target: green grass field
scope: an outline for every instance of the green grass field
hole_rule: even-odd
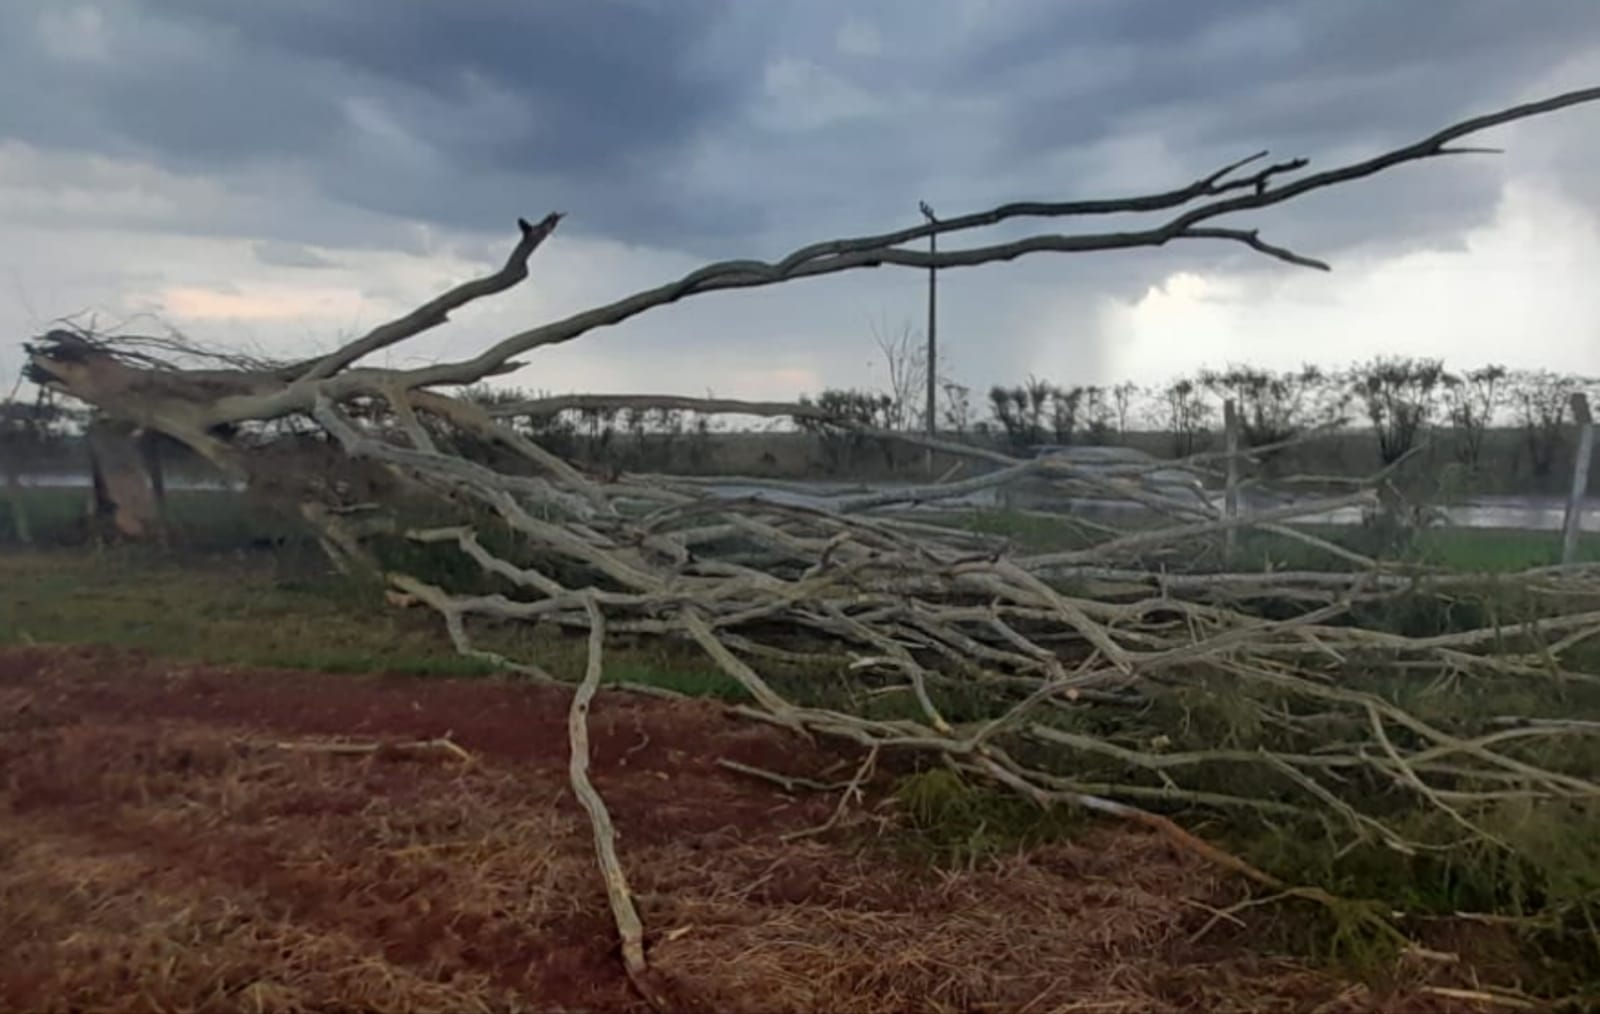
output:
[[[0,513],[0,643],[63,643],[119,645],[197,661],[343,672],[396,671],[427,675],[483,675],[495,670],[491,663],[457,653],[437,615],[427,608],[397,609],[384,602],[381,588],[333,573],[314,542],[289,520],[227,492],[175,492],[170,496],[171,546],[97,548],[84,543],[84,491],[48,489],[26,491],[36,546],[26,549],[7,539],[9,517]],[[1423,532],[1399,553],[1389,553],[1363,528],[1325,528],[1315,533],[1363,553],[1466,571],[1493,573],[1553,562],[1559,552],[1555,533],[1442,529]],[[606,658],[607,681],[643,684],[690,695],[742,700],[746,692],[687,643],[658,639],[614,638]],[[475,645],[542,668],[560,678],[577,679],[584,665],[584,637],[544,626],[474,621],[469,625]],[[1022,552],[1081,548],[1105,536],[1072,518],[985,510],[949,522],[974,530],[1008,536]],[[808,671],[768,673],[769,678],[805,703],[856,706],[888,718],[909,702],[892,695],[864,700],[844,673]],[[1246,533],[1233,567],[1246,570],[1344,567],[1339,558],[1279,535]],[[392,565],[447,586],[481,579],[450,550],[400,545]],[[1600,561],[1600,539],[1582,543],[1584,561]],[[1185,561],[1166,554],[1159,565],[1181,568]]]
[[[486,675],[495,669],[490,663],[458,654],[435,613],[422,607],[402,611],[385,603],[378,588],[329,573],[314,575],[302,563],[287,572],[267,554],[238,552],[165,557],[154,549],[101,550],[63,549],[0,552],[0,644],[91,644],[130,647],[160,655],[219,664],[294,668],[330,672],[393,672],[446,676]],[[694,696],[742,697],[743,691],[695,652],[661,642],[621,642],[607,653],[606,681],[640,683]],[[483,624],[472,631],[479,646],[539,664],[557,677],[577,679],[584,665],[585,639],[543,627]]]
[[[102,551],[57,549],[0,555],[0,643],[108,644],[219,663],[281,666],[341,672],[400,670],[433,675],[486,672],[483,663],[460,657],[434,627],[405,612],[386,608],[336,576],[313,582],[283,578],[262,554],[189,555],[183,561],[164,559],[155,550],[123,549]]]
[[[52,642],[121,645],[209,662],[292,667],[336,672],[391,671],[447,675],[485,674],[493,665],[457,654],[438,617],[426,608],[399,610],[384,603],[380,588],[332,573],[315,543],[294,521],[237,495],[223,492],[175,491],[169,496],[170,546],[96,548],[85,544],[85,491],[55,488],[24,491],[35,546],[17,545],[7,500],[0,498],[0,643]],[[1559,537],[1551,532],[1445,529],[1425,530],[1397,553],[1365,529],[1328,527],[1313,532],[1347,547],[1391,560],[1492,574],[1555,562]],[[688,694],[740,699],[745,692],[692,647],[674,642],[620,639],[607,656],[607,680],[647,684]],[[581,674],[585,650],[582,637],[544,626],[474,622],[474,644],[572,679]],[[1007,511],[979,511],[947,522],[971,530],[1010,537],[1020,551],[1075,550],[1105,536],[1077,519]],[[1233,566],[1242,570],[1348,567],[1327,553],[1275,534],[1245,533]],[[401,545],[396,566],[447,585],[476,574],[443,546],[430,553]],[[818,703],[841,691],[833,673],[779,674],[805,698]],[[1581,543],[1581,559],[1600,562],[1600,538]],[[1166,552],[1159,565],[1181,568],[1185,562]]]

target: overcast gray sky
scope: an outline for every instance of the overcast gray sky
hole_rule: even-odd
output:
[[[390,354],[393,365],[449,357],[558,314],[663,281],[708,259],[778,255],[815,239],[913,224],[919,199],[947,215],[1013,200],[1115,196],[1174,186],[1260,147],[1330,165],[1415,139],[1465,116],[1600,81],[1600,4],[1589,0],[601,0],[109,0],[4,0],[0,27],[0,333],[21,339],[59,316],[92,309],[105,321],[150,313],[204,341],[295,355],[330,346],[499,261],[515,238],[514,218],[570,213],[523,287]],[[1331,365],[1390,351],[1600,374],[1600,107],[1569,110],[1484,135],[1507,154],[1420,164],[1234,222],[1335,264],[1332,274],[1305,271],[1222,246],[1039,258],[941,275],[941,336],[951,377],[978,387],[1035,373],[1066,383],[1153,381],[1205,364]],[[922,326],[925,274],[895,269],[690,300],[538,355],[511,382],[525,387],[788,397],[825,386],[882,382],[871,327]],[[13,338],[0,343],[0,380],[14,374],[20,353]]]

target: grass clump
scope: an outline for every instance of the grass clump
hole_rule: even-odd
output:
[[[897,840],[909,853],[941,866],[970,868],[986,858],[1073,836],[1087,826],[1085,817],[1062,806],[1045,809],[1012,793],[970,783],[954,770],[936,767],[900,778],[891,796],[902,818]]]
[[[1318,888],[1349,901],[1348,909],[1295,904],[1258,928],[1287,952],[1311,955],[1371,981],[1392,974],[1405,939],[1457,954],[1491,981],[1520,981],[1543,996],[1600,996],[1600,809],[1591,805],[1514,801],[1472,814],[1475,824],[1505,844],[1471,839],[1442,812],[1413,811],[1389,821],[1401,838],[1422,845],[1409,855],[1372,838],[1354,843],[1330,825],[1301,821],[1212,827],[1211,836],[1244,859],[1295,884]]]

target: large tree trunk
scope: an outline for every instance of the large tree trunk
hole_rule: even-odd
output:
[[[159,538],[163,531],[159,480],[154,480],[147,466],[148,458],[140,440],[128,428],[104,421],[97,421],[89,426],[86,434],[90,453],[94,487],[94,514],[96,518],[108,520],[119,535],[133,539]]]
[[[149,479],[151,491],[154,498],[158,514],[164,517],[166,506],[166,490],[163,465],[162,450],[166,438],[158,432],[146,430],[137,439],[141,456],[141,463]]]

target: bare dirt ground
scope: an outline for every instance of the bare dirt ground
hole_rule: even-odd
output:
[[[623,976],[587,823],[567,784],[566,690],[522,685],[221,669],[160,661],[108,649],[0,650],[0,1008],[11,1010],[645,1010]],[[836,835],[780,840],[828,819],[836,800],[824,795],[787,796],[773,785],[719,768],[716,757],[836,781],[850,766],[781,732],[730,719],[714,704],[601,694],[591,714],[594,782],[615,815],[622,858],[638,896],[652,962],[697,1009],[772,1011],[1473,1010],[1436,995],[1385,995],[1237,947],[1188,943],[1220,889],[1214,873],[1142,832],[1113,828],[958,873],[929,870]],[[307,748],[336,738],[389,744],[448,735],[472,755],[467,761],[444,750],[333,753]]]

